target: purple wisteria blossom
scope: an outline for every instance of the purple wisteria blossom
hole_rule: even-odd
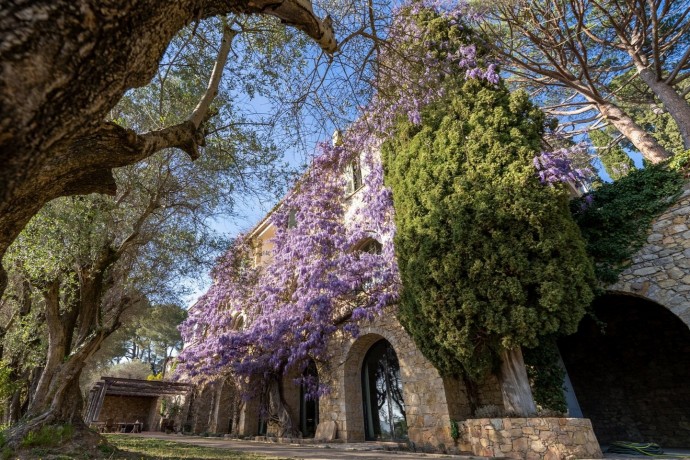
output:
[[[180,357],[182,373],[200,379],[229,372],[238,377],[251,377],[254,382],[268,376],[281,375],[295,366],[304,368],[310,359],[326,360],[328,351],[328,341],[338,328],[356,337],[359,322],[373,317],[397,300],[399,279],[392,249],[393,211],[390,191],[384,188],[381,165],[367,154],[362,155],[370,174],[364,178],[363,202],[353,213],[353,219],[345,220],[346,202],[342,172],[351,157],[344,146],[335,147],[322,143],[321,152],[295,189],[269,218],[276,229],[272,259],[262,267],[254,267],[250,240],[240,235],[213,272],[214,284],[191,310],[188,320],[181,327],[186,346]],[[383,245],[379,254],[352,251],[359,241],[373,236]],[[288,224],[291,209],[295,211],[297,225],[291,229]]]
[[[586,187],[596,175],[592,167],[587,161],[587,147],[583,144],[578,144],[574,146],[549,152],[543,152],[534,158],[533,163],[541,182],[545,184],[567,183],[569,182],[576,186],[581,185]],[[577,164],[585,165],[581,167],[574,166]]]

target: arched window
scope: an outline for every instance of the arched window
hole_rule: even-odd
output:
[[[233,318],[231,322],[231,326],[232,330],[241,331],[243,328],[245,320],[245,314],[241,312],[236,312],[232,314]]]
[[[315,434],[317,426],[319,422],[319,401],[318,397],[309,397],[303,383],[300,388],[300,430],[304,438],[313,438]],[[316,381],[318,386],[318,374],[315,361],[310,360],[303,374],[303,377],[312,379]]]
[[[374,238],[367,238],[360,241],[352,248],[353,251],[358,252],[363,252],[371,254],[380,254],[382,251],[382,244]]]
[[[362,367],[362,388],[365,430],[365,436],[367,440],[396,440],[407,439],[407,426],[405,409],[402,392],[402,386],[399,363],[395,352],[388,341],[382,339],[373,345],[366,354]]]

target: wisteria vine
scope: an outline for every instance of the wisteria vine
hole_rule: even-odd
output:
[[[535,168],[542,183],[546,184],[567,183],[569,182],[576,186],[590,183],[595,176],[594,172],[588,158],[587,147],[583,144],[577,144],[573,146],[559,149],[549,152],[543,152],[534,158],[533,162]],[[576,166],[578,162],[582,165],[580,167]]]

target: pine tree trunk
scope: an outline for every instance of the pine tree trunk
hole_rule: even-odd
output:
[[[503,349],[500,356],[501,362],[499,377],[505,410],[508,414],[520,417],[527,417],[534,416],[537,411],[531,390],[521,350],[518,346],[510,350]]]
[[[657,80],[655,72],[648,68],[638,68],[639,74],[642,79],[663,104],[665,108],[676,123],[682,138],[685,149],[690,149],[690,103],[686,100],[671,86],[661,81]]]
[[[603,102],[594,102],[601,114],[608,121],[638,149],[645,159],[654,164],[657,164],[673,156],[667,151],[654,139],[652,135],[641,127],[628,115],[620,108],[614,104]]]

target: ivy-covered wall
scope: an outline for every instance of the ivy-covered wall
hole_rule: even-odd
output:
[[[690,328],[690,184],[686,184],[679,198],[662,214],[654,220],[646,240],[646,244],[632,256],[630,265],[621,273],[617,282],[608,286],[608,291],[627,293],[641,296],[660,304],[676,314]]]

